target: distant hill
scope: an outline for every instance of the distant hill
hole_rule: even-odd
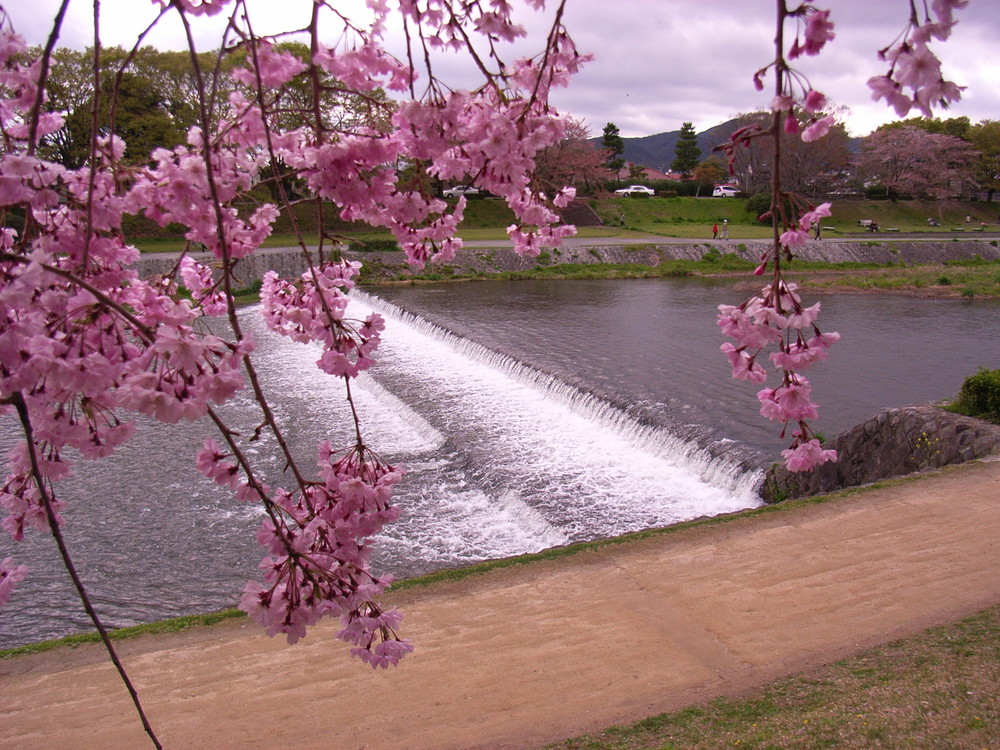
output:
[[[675,150],[680,131],[678,130],[643,137],[623,138],[625,146],[623,157],[626,162],[653,168],[666,172],[676,157]],[[730,136],[740,125],[735,118],[696,134],[698,143],[701,150],[701,160],[708,158],[715,147],[728,142]],[[851,138],[848,145],[852,152],[856,152],[860,146],[861,138]],[[601,137],[591,139],[600,145]]]
[[[675,150],[680,131],[678,130],[637,138],[623,138],[625,146],[623,157],[626,162],[642,165],[667,172],[675,158]],[[714,147],[726,142],[731,134],[738,126],[736,120],[731,120],[696,134],[703,161],[710,156]],[[601,137],[592,139],[600,144]]]

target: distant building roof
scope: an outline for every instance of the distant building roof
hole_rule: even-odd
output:
[[[650,181],[681,180],[682,176],[679,173],[671,171],[666,172],[653,168],[631,163],[627,163],[622,169],[617,172],[615,176],[618,180],[625,181],[633,179],[633,175],[638,171],[638,179]]]

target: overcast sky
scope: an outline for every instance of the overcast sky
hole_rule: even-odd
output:
[[[770,93],[754,91],[751,76],[770,59],[773,35],[773,0],[568,0],[566,23],[580,50],[597,55],[571,85],[553,98],[558,109],[582,119],[597,136],[607,122],[614,122],[626,137],[638,137],[679,129],[683,122],[692,121],[698,132],[768,104]],[[872,102],[865,82],[869,77],[886,72],[875,51],[892,43],[903,29],[909,6],[908,0],[827,0],[817,5],[832,8],[836,38],[819,57],[805,59],[799,67],[815,88],[826,93],[833,102],[848,108],[847,126],[852,135],[865,135],[894,116],[884,104]],[[967,116],[972,122],[1000,118],[1000,0],[970,0],[949,43],[937,45],[947,78],[967,87],[962,100],[940,117]],[[156,15],[150,0],[102,0],[101,36],[105,44],[131,45],[137,33]],[[0,0],[12,19],[15,29],[33,45],[45,42],[58,0]],[[257,34],[303,26],[311,3],[307,0],[259,0],[258,5],[271,16],[257,20]],[[92,40],[91,0],[74,0],[60,42],[63,46],[84,47]],[[551,10],[543,15],[519,5],[518,17],[535,35],[521,50],[535,52]],[[148,41],[161,49],[180,49],[184,40],[175,22],[158,28]],[[204,50],[218,45],[218,25],[207,24],[197,41]],[[468,64],[455,69],[456,76],[469,72]]]

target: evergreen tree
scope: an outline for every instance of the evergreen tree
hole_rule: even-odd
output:
[[[692,122],[684,122],[680,130],[679,138],[675,147],[675,158],[671,165],[671,169],[681,174],[684,179],[689,179],[693,171],[701,161],[701,150],[697,142],[697,136]]]
[[[607,154],[605,165],[608,169],[616,173],[621,170],[625,163],[622,157],[624,152],[625,145],[620,133],[619,128],[613,123],[609,122],[604,128],[601,143]]]

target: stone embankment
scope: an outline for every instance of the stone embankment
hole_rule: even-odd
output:
[[[627,263],[655,266],[666,260],[680,259],[699,260],[708,252],[731,253],[755,262],[771,242],[765,240],[742,240],[691,242],[652,241],[606,244],[592,240],[572,240],[565,247],[549,251],[540,258],[526,258],[516,255],[510,247],[470,246],[459,251],[456,258],[440,265],[437,270],[447,274],[483,274],[534,269],[540,265],[608,263],[622,264]],[[985,236],[977,239],[919,240],[902,238],[862,241],[823,240],[810,242],[796,253],[805,261],[917,264],[981,258],[989,260],[1000,260],[1000,240]],[[249,285],[271,268],[284,277],[300,275],[305,267],[297,248],[272,248],[240,261],[238,267],[239,281]],[[410,272],[401,252],[346,252],[344,256],[367,264],[374,277],[397,277]],[[139,264],[143,274],[168,273],[178,258],[173,254],[153,255],[144,255]]]
[[[917,405],[887,410],[831,439],[824,447],[838,450],[838,461],[824,464],[809,472],[793,473],[776,464],[768,470],[761,493],[765,501],[772,502],[829,492],[981,458],[1000,454],[1000,425],[948,412],[933,405]]]
[[[655,266],[667,260],[700,260],[708,253],[734,254],[755,263],[771,243],[767,240],[676,242],[651,240],[626,244],[600,244],[594,241],[572,242],[561,248],[548,251],[539,258],[526,258],[516,255],[510,247],[466,247],[459,251],[454,259],[443,264],[441,270],[457,274],[489,273],[530,270],[541,265],[611,263]],[[979,258],[990,260],[1000,259],[1000,241],[993,239],[942,241],[910,240],[901,238],[888,241],[854,241],[824,240],[810,242],[796,253],[804,261],[920,264]],[[351,258],[369,263],[380,275],[392,277],[407,273],[408,269],[400,253],[352,253]]]

